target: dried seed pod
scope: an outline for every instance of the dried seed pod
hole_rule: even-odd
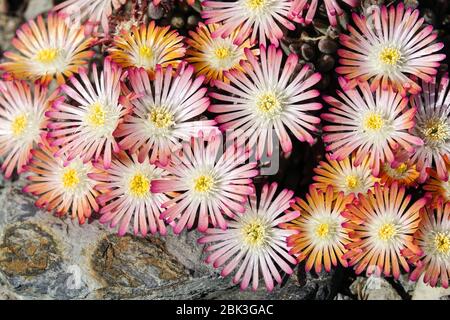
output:
[[[336,52],[338,47],[338,45],[336,42],[329,38],[323,38],[325,39],[321,39],[318,43],[318,48],[320,52],[327,54],[332,54]]]

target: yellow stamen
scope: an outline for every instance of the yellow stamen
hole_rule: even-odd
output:
[[[227,58],[231,55],[231,50],[229,48],[225,47],[219,47],[214,51],[215,57],[221,60]]]
[[[397,48],[391,47],[387,47],[382,49],[379,55],[379,58],[382,63],[392,66],[394,66],[398,64],[401,58],[401,53]]]
[[[57,58],[59,54],[59,49],[43,49],[39,51],[36,56],[36,60],[42,63],[46,63],[46,64],[54,62]]]
[[[63,185],[65,188],[72,189],[76,187],[79,184],[80,180],[78,174],[76,170],[72,168],[68,168],[63,174],[62,179]]]
[[[439,120],[433,120],[435,121],[430,121],[425,127],[423,131],[424,136],[436,142],[443,142],[450,137],[450,129],[447,124]]]
[[[212,177],[204,175],[201,176],[195,179],[194,184],[194,189],[196,192],[203,193],[210,192],[214,185],[214,180]]]
[[[131,194],[136,197],[142,197],[149,193],[150,187],[150,182],[148,178],[144,175],[140,173],[139,173],[135,175],[134,175],[132,179],[130,180],[129,185],[129,189]]]
[[[254,221],[249,223],[242,229],[242,231],[244,236],[244,240],[248,245],[259,246],[261,245],[265,242],[266,238],[266,229],[262,223],[258,221]]]
[[[401,163],[395,170],[397,174],[401,175],[405,173],[407,171],[408,167],[406,163]]]
[[[350,175],[346,177],[346,182],[345,182],[348,189],[352,190],[356,188],[359,184],[359,180],[357,176],[355,175]]]
[[[246,2],[248,8],[255,10],[255,9],[259,9],[265,6],[266,4],[266,0],[247,0],[247,4]]]
[[[384,223],[378,231],[378,237],[382,240],[386,241],[391,239],[396,235],[397,231],[395,226],[391,223]]]
[[[442,232],[438,232],[435,237],[434,242],[436,248],[440,253],[445,254],[450,253],[450,239],[449,235]]]
[[[329,235],[330,227],[328,223],[322,223],[317,227],[315,231],[318,237],[323,238],[327,237]]]
[[[106,113],[102,105],[103,104],[96,102],[98,103],[93,104],[90,108],[88,117],[89,123],[95,127],[102,127],[105,123],[106,117]]]
[[[364,121],[363,126],[365,130],[378,131],[384,126],[384,120],[380,114],[376,113],[371,113],[365,117]]]
[[[28,121],[25,115],[20,115],[16,117],[15,117],[11,125],[11,129],[14,136],[19,137],[23,134],[27,126],[28,122]]]
[[[174,123],[172,114],[164,109],[165,108],[155,108],[150,112],[149,116],[149,120],[153,123],[155,127],[162,129],[163,128],[167,128],[173,125]]]
[[[139,48],[139,52],[140,56],[145,58],[148,59],[152,58],[154,54],[152,48],[148,47],[145,45],[144,45]]]
[[[282,107],[280,102],[277,98],[273,93],[267,93],[260,96],[256,103],[257,108],[264,114],[269,117],[273,117],[277,115],[281,112]]]

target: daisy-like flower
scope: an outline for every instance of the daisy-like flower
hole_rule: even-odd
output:
[[[206,263],[212,263],[215,268],[222,268],[221,276],[226,277],[235,270],[233,280],[235,284],[240,283],[241,290],[247,289],[251,280],[253,291],[258,288],[261,273],[268,292],[274,288],[274,280],[281,285],[282,279],[280,269],[289,275],[293,273],[292,265],[296,263],[296,259],[288,253],[289,248],[286,244],[286,238],[297,231],[281,229],[279,225],[290,221],[299,216],[299,212],[293,211],[287,213],[283,212],[288,209],[294,192],[284,189],[275,197],[277,186],[276,182],[263,187],[259,202],[256,195],[249,196],[245,213],[237,212],[228,225],[228,229],[207,229],[205,236],[199,239],[199,244],[207,244],[205,251],[211,254],[206,259]]]
[[[405,255],[410,256],[410,262],[417,267],[410,273],[410,280],[415,281],[424,273],[424,282],[434,287],[440,282],[444,288],[449,288],[450,266],[450,202],[444,203],[442,198],[431,208],[425,207],[421,209],[421,221],[418,230],[415,235],[416,240],[424,255],[419,257],[412,252],[406,251]]]
[[[292,6],[291,13],[294,16],[299,16],[300,22],[304,22],[306,24],[310,24],[312,21],[319,5],[319,0],[295,0]],[[336,17],[341,16],[344,12],[336,0],[323,0],[329,21],[332,26],[337,26],[337,21]],[[356,7],[360,2],[359,0],[343,0],[338,2],[343,2],[352,7]]]
[[[124,68],[134,67],[146,69],[152,76],[157,65],[161,65],[165,69],[169,64],[176,68],[184,56],[186,50],[183,45],[183,37],[178,35],[177,31],[170,30],[170,26],[160,27],[155,25],[155,21],[151,21],[148,25],[143,24],[138,27],[132,25],[131,32],[124,31],[119,35],[114,38],[114,44],[109,50],[110,55],[113,60]]]
[[[341,100],[328,96],[324,97],[325,101],[332,106],[327,113],[321,115],[322,119],[332,123],[323,127],[324,133],[323,141],[327,144],[326,150],[333,152],[331,158],[341,160],[349,156],[352,152],[356,151],[354,164],[357,166],[361,164],[364,158],[369,154],[369,162],[373,175],[378,176],[381,163],[387,162],[391,165],[395,160],[393,151],[399,147],[403,148],[408,152],[413,153],[414,147],[424,143],[420,138],[410,134],[407,130],[414,127],[415,108],[408,108],[408,99],[390,89],[386,90],[379,88],[376,92],[372,93],[367,82],[358,83],[358,87],[353,89],[347,89],[342,92],[338,90],[337,94]],[[346,85],[346,81],[340,77],[339,81],[343,89]]]
[[[411,105],[417,109],[415,120],[416,124],[412,132],[425,142],[422,146],[418,147],[412,157],[412,161],[417,162],[417,168],[420,172],[419,183],[423,182],[428,178],[427,168],[435,168],[440,179],[448,181],[448,172],[446,167],[446,163],[450,154],[450,88],[448,74],[441,78],[439,85],[436,77],[429,83],[422,82],[423,92],[419,95],[411,97]]]
[[[404,96],[408,92],[412,94],[416,94],[421,91],[421,87],[407,76],[412,75],[416,76],[428,82],[437,72],[437,68],[446,55],[435,53],[443,48],[443,43],[433,43],[437,36],[431,25],[423,27],[424,19],[419,17],[419,10],[405,9],[402,2],[395,6],[390,6],[388,10],[384,5],[380,10],[375,10],[371,17],[361,17],[354,13],[353,20],[358,30],[349,25],[350,35],[341,34],[340,39],[341,44],[347,48],[338,50],[341,66],[336,68],[336,72],[344,75],[348,80],[352,80],[349,85],[356,84],[359,80],[370,81],[372,91],[381,86],[385,91],[390,85]]]
[[[105,170],[100,163],[93,165],[104,172],[90,175],[94,180],[101,182],[96,185],[95,189],[102,193],[97,199],[97,202],[103,206],[100,211],[102,215],[100,219],[100,223],[109,223],[112,228],[119,224],[118,234],[122,236],[128,231],[130,223],[133,223],[134,235],[140,234],[145,237],[149,230],[153,235],[157,232],[163,235],[167,234],[164,222],[160,218],[160,214],[162,210],[161,205],[170,199],[163,194],[154,194],[149,191],[153,180],[163,177],[167,174],[164,170],[156,167],[150,163],[147,156],[142,163],[138,161],[136,153],[130,157],[125,152],[121,152],[112,162],[111,167]]]
[[[129,150],[133,153],[138,152],[140,162],[150,153],[150,163],[158,162],[163,166],[168,164],[171,153],[176,149],[180,149],[182,141],[189,141],[192,136],[197,136],[200,130],[208,136],[212,131],[217,132],[215,120],[204,120],[192,121],[192,119],[202,114],[209,107],[209,98],[205,96],[207,89],[201,87],[204,79],[202,75],[194,80],[192,77],[194,70],[192,66],[186,67],[184,63],[178,69],[177,73],[173,75],[172,65],[165,70],[158,66],[155,72],[155,80],[151,81],[149,76],[144,69],[135,69],[129,71],[132,89],[139,97],[131,101],[134,107],[133,114],[128,115],[124,118],[124,122],[120,124],[115,136],[122,139],[120,143],[121,148]]]
[[[163,204],[164,211],[160,216],[168,223],[176,222],[174,233],[179,234],[186,226],[190,230],[198,217],[198,230],[204,232],[210,223],[223,229],[228,227],[223,215],[233,218],[238,213],[244,213],[246,196],[254,193],[254,188],[252,184],[252,178],[258,174],[256,162],[246,163],[250,156],[250,153],[234,146],[230,146],[220,155],[222,144],[222,139],[220,135],[212,135],[207,137],[192,138],[191,143],[183,143],[183,149],[178,152],[174,153],[170,165],[164,168],[171,174],[167,178],[153,181],[151,185],[151,192],[157,193],[179,192],[171,200]]]
[[[85,21],[86,34],[96,30],[100,24],[105,34],[107,34],[109,30],[109,23],[108,19],[111,15],[113,10],[119,9],[128,0],[67,0],[54,7],[54,10],[74,17],[81,20],[83,22]]]
[[[399,187],[395,181],[391,187],[376,185],[374,191],[369,190],[366,196],[359,193],[359,201],[348,205],[346,210],[341,214],[350,221],[342,223],[344,227],[354,230],[348,234],[353,241],[345,246],[349,251],[342,257],[349,260],[349,266],[353,266],[357,275],[366,270],[367,275],[375,273],[379,277],[383,271],[385,276],[393,275],[396,280],[400,276],[400,264],[405,271],[409,273],[409,267],[405,258],[402,254],[403,250],[408,249],[415,254],[420,254],[420,248],[414,244],[413,235],[418,228],[420,220],[419,211],[427,203],[427,198],[422,198],[411,204],[411,195],[405,195],[405,187]]]
[[[404,150],[401,149],[394,153],[394,162],[390,164],[385,162],[381,167],[380,173],[381,183],[390,186],[395,180],[399,186],[403,185],[409,187],[417,184],[417,180],[419,176],[419,172],[416,170],[416,166],[415,162],[410,159],[410,154]]]
[[[55,76],[59,85],[65,82],[65,77],[69,77],[73,74],[78,72],[80,66],[87,64],[89,59],[94,55],[94,51],[88,50],[96,40],[92,38],[85,38],[83,27],[76,28],[68,26],[62,16],[54,13],[49,13],[45,23],[42,16],[37,17],[36,21],[32,20],[22,26],[17,32],[17,36],[12,42],[13,46],[21,53],[5,52],[4,56],[11,60],[0,65],[0,68],[16,79],[31,80],[38,80],[47,85]]]
[[[427,173],[429,176],[429,178],[423,186],[423,189],[428,192],[432,199],[432,203],[434,203],[441,197],[446,201],[450,201],[450,179],[442,180],[434,169],[427,169]],[[446,168],[447,172],[450,172],[450,165],[446,163]]]
[[[104,67],[102,72],[98,74],[96,64],[93,65],[92,74],[95,81],[95,87],[91,83],[85,70],[80,71],[81,83],[74,76],[70,80],[73,86],[64,85],[60,88],[74,101],[70,104],[64,103],[64,96],[57,100],[46,114],[50,119],[48,124],[49,132],[48,137],[57,139],[51,141],[51,146],[62,146],[57,152],[56,157],[67,152],[69,161],[78,156],[82,158],[85,163],[93,159],[96,161],[102,156],[106,168],[110,167],[112,152],[119,153],[119,147],[113,136],[113,134],[122,118],[130,110],[124,106],[125,103],[120,88],[122,72],[121,68],[106,58],[104,62]]]
[[[321,161],[318,167],[313,169],[317,175],[313,177],[315,187],[323,192],[327,191],[328,186],[332,186],[336,197],[341,191],[346,196],[352,194],[356,194],[360,193],[365,194],[369,189],[373,189],[375,183],[379,181],[379,179],[373,176],[369,167],[368,157],[364,158],[362,162],[358,167],[354,165],[355,160],[354,156],[347,157],[340,161],[331,159],[330,155],[326,154],[326,161]]]
[[[253,48],[248,38],[239,45],[234,44],[234,41],[240,33],[239,29],[234,30],[228,37],[222,38],[218,37],[214,38],[210,35],[221,26],[217,24],[205,25],[200,23],[196,31],[190,31],[190,37],[186,41],[189,46],[186,53],[186,61],[192,64],[199,75],[205,75],[205,82],[212,80],[228,81],[224,74],[225,71],[233,70],[244,71],[240,65],[240,60],[247,60],[244,51],[245,48]],[[258,50],[254,48],[253,53],[257,54]]]
[[[6,178],[9,178],[15,167],[19,174],[24,171],[23,166],[27,164],[31,157],[31,151],[39,142],[47,124],[47,120],[45,116],[45,112],[49,107],[51,102],[55,97],[55,95],[49,95],[48,87],[35,84],[33,89],[24,81],[12,81],[10,82],[0,82],[0,156],[5,157],[1,168],[4,173]]]
[[[22,189],[27,192],[39,197],[35,204],[39,207],[50,211],[55,210],[58,215],[63,215],[70,212],[72,219],[78,217],[79,223],[82,224],[90,217],[93,211],[98,212],[99,207],[95,199],[99,194],[94,188],[96,181],[90,178],[89,174],[100,172],[93,167],[91,162],[84,163],[79,157],[69,160],[65,154],[57,158],[53,155],[58,149],[50,146],[44,137],[39,145],[40,148],[31,150],[33,157],[25,169],[31,173],[27,178],[31,183]]]
[[[279,46],[279,41],[283,36],[282,26],[290,30],[294,30],[296,26],[290,21],[295,19],[289,14],[292,4],[292,0],[237,0],[228,2],[226,1],[202,1],[203,10],[201,14],[202,18],[206,20],[206,24],[222,23],[222,25],[212,33],[212,37],[219,37],[226,38],[237,30],[240,30],[238,36],[233,40],[237,44],[242,43],[251,31],[251,43],[255,43],[258,36],[259,43],[265,45],[268,38],[274,46]]]
[[[286,127],[299,140],[312,144],[314,140],[310,132],[315,132],[320,121],[318,117],[312,116],[308,112],[322,109],[322,104],[310,100],[319,95],[319,91],[310,89],[322,78],[319,73],[309,74],[309,68],[306,64],[297,74],[292,75],[298,61],[297,55],[290,54],[282,67],[283,53],[272,45],[267,49],[261,44],[261,63],[258,62],[256,56],[248,49],[244,50],[249,63],[240,63],[245,72],[232,71],[225,72],[225,76],[230,80],[230,84],[219,81],[213,82],[224,93],[214,92],[209,95],[224,103],[211,105],[209,111],[223,114],[216,117],[216,121],[221,124],[220,128],[224,131],[232,130],[234,132],[229,135],[229,139],[243,136],[249,138],[248,148],[256,147],[256,159],[260,159],[266,149],[270,157],[274,148],[274,133],[279,138],[283,152],[290,152],[292,148],[292,142]]]
[[[286,224],[286,229],[297,230],[296,234],[290,236],[287,240],[288,247],[291,247],[289,253],[297,257],[298,262],[306,260],[305,268],[308,273],[314,266],[316,272],[321,272],[323,265],[328,273],[331,269],[331,265],[337,266],[338,262],[345,267],[347,267],[347,261],[341,258],[347,251],[344,246],[351,242],[348,234],[349,230],[341,226],[346,220],[341,214],[345,209],[347,204],[351,203],[354,197],[353,194],[346,196],[341,191],[336,197],[332,186],[328,185],[326,192],[316,189],[314,186],[310,187],[310,192],[306,196],[306,201],[299,198],[296,199],[296,203],[292,205],[293,209],[300,213],[300,217],[294,220],[290,223]]]

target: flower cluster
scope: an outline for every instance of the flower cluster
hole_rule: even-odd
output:
[[[406,9],[402,3],[376,9],[369,17],[356,14],[340,36],[339,62],[336,93],[322,93],[318,90],[322,75],[295,53],[286,54],[281,44],[286,34],[311,23],[321,4],[335,27],[344,7],[357,8],[358,0],[287,0],[265,0],[203,1],[201,15],[204,20],[185,37],[169,27],[144,19],[133,21],[132,26],[111,32],[114,12],[131,4],[124,0],[66,0],[49,13],[23,24],[12,43],[16,51],[4,53],[0,86],[0,154],[5,177],[25,173],[28,183],[22,190],[37,196],[36,206],[77,219],[81,225],[98,214],[100,222],[117,229],[118,235],[178,234],[194,228],[202,234],[197,242],[205,247],[206,261],[242,288],[258,289],[261,278],[269,292],[287,275],[292,274],[297,263],[304,263],[305,270],[328,271],[339,265],[354,268],[354,272],[399,277],[402,271],[409,272],[411,281],[422,277],[431,286],[447,287],[450,270],[450,91],[448,74],[439,74],[442,44],[431,26],[425,24],[418,10]],[[314,170],[315,176],[306,195],[283,188],[263,175],[262,168],[280,155],[287,159],[300,144],[305,148],[322,143],[325,151]],[[80,26],[69,25],[78,17]]]

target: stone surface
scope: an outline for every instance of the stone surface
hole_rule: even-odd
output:
[[[360,300],[401,300],[402,298],[399,294],[394,288],[386,279],[380,277],[372,276],[368,278],[364,277],[359,277],[354,281],[350,287],[351,292]]]
[[[423,277],[422,277],[417,281],[417,285],[416,285],[412,296],[412,300],[447,300],[450,295],[450,288],[446,289],[441,287],[432,287],[427,284],[423,282]]]
[[[14,16],[9,15],[5,13],[0,13],[0,48],[1,52],[12,49],[11,41],[14,37],[16,31],[22,22],[22,19]],[[3,54],[1,58],[3,61]]]
[[[48,11],[53,7],[53,2],[50,0],[28,0],[28,4],[26,10],[24,14],[25,19],[34,19],[35,17]]]

